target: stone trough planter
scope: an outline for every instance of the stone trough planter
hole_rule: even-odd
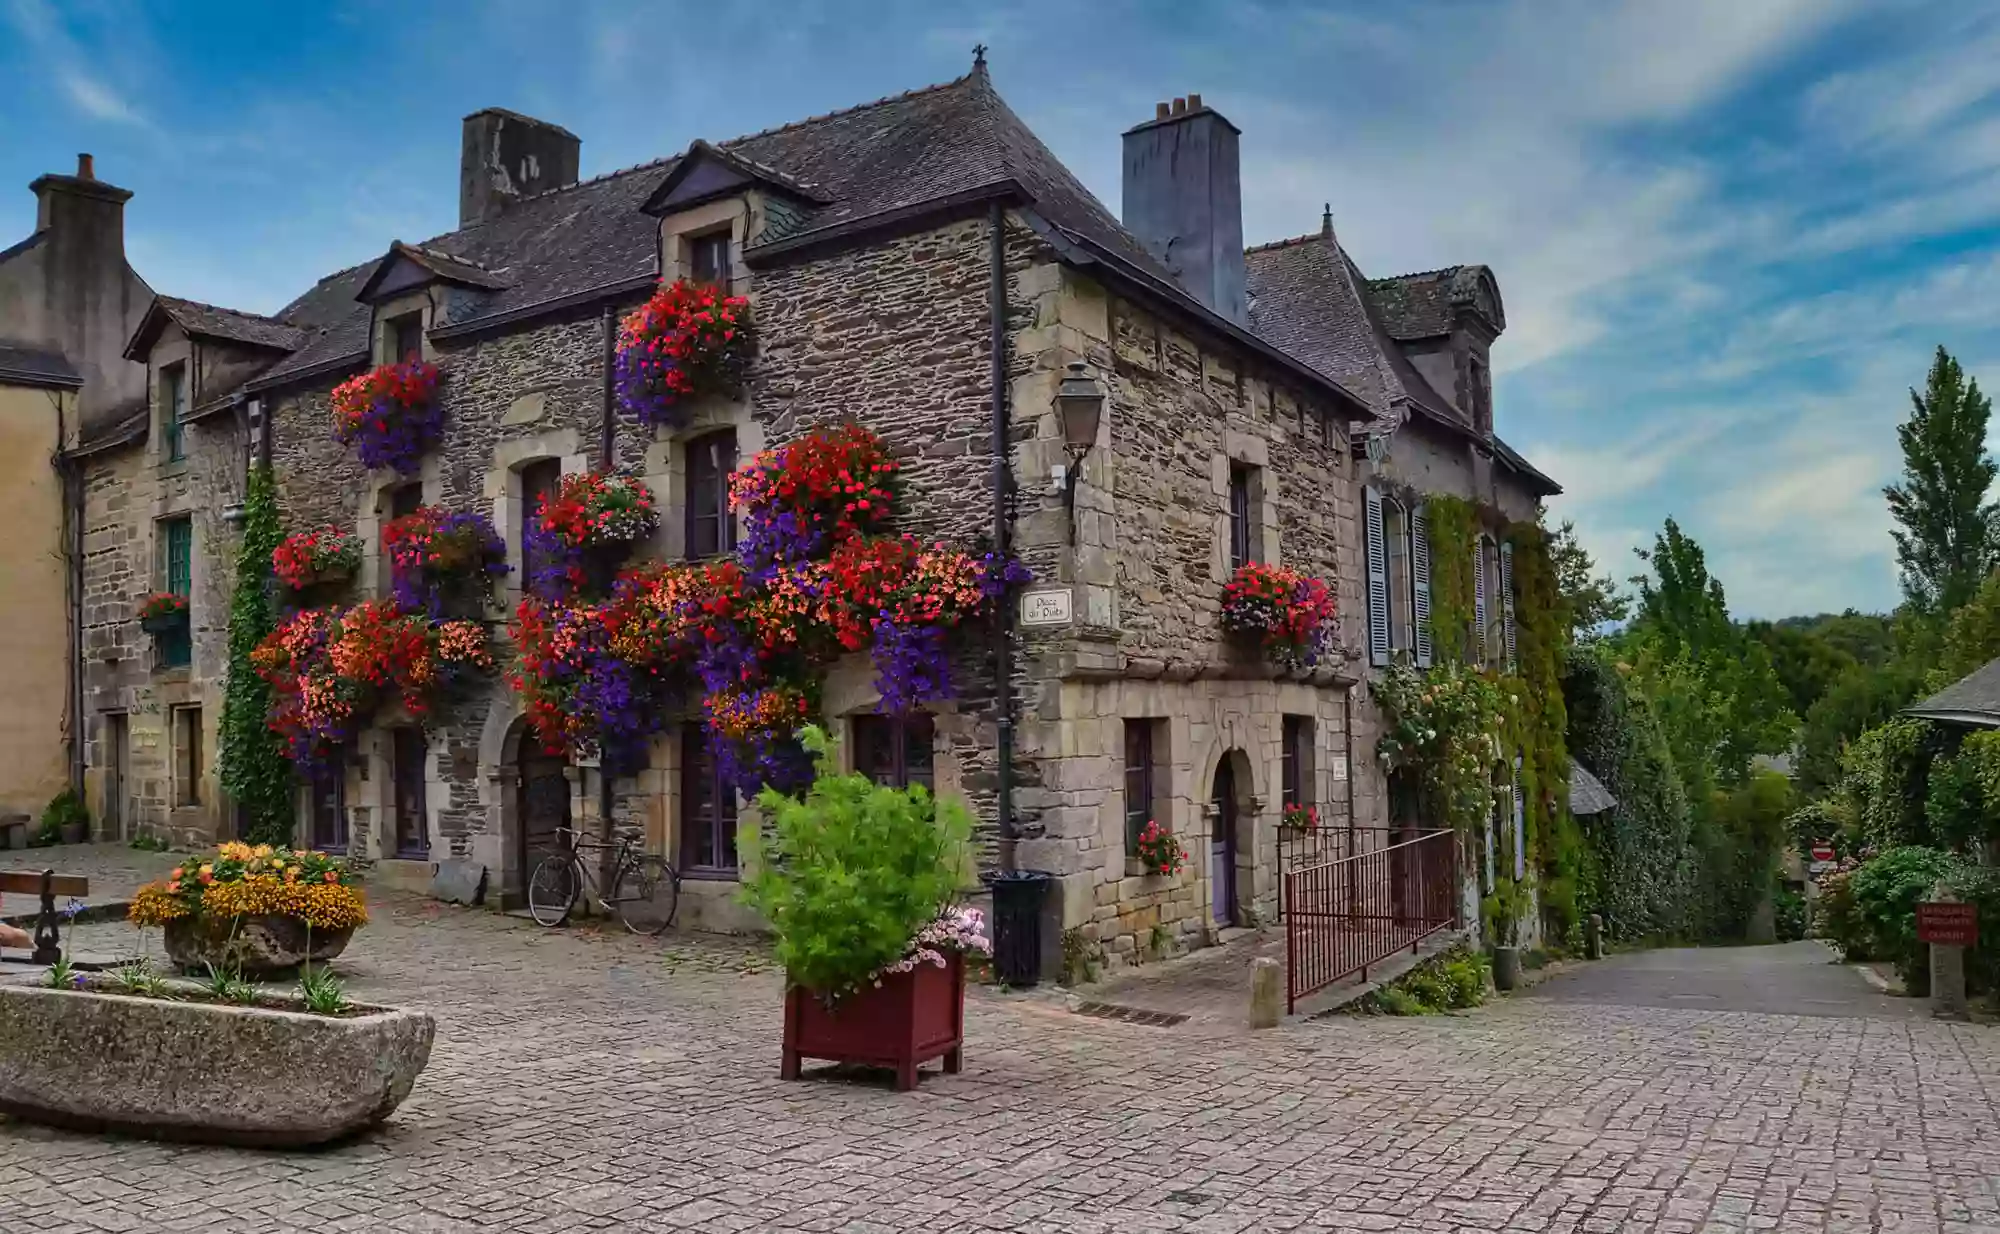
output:
[[[434,1020],[423,1012],[359,1006],[352,1016],[328,1017],[280,1009],[175,1001],[23,985],[0,985],[0,1114],[77,1130],[240,1146],[298,1147],[341,1139],[382,1121],[403,1101],[430,1057]]]
[[[166,923],[162,934],[168,957],[186,974],[204,975],[211,963],[220,968],[236,968],[244,977],[255,979],[292,973],[306,959],[321,965],[341,955],[351,938],[353,929],[310,931],[302,920],[286,916],[264,915],[237,919],[204,917],[182,918]]]

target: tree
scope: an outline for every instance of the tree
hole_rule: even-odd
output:
[[[1912,417],[1896,429],[1904,458],[1904,480],[1883,490],[1893,517],[1901,527],[1893,531],[1903,592],[1914,607],[1927,613],[1948,614],[1971,597],[1996,561],[1996,505],[1986,498],[1999,470],[1985,445],[1991,403],[1942,346],[1938,347],[1923,395],[1911,389]]]
[[[276,625],[271,597],[272,553],[283,539],[274,481],[268,466],[253,467],[246,490],[243,532],[236,572],[229,627],[229,655],[221,729],[220,771],[224,789],[242,813],[244,839],[282,844],[290,841],[293,823],[293,772],[278,736],[269,729],[272,688],[250,665],[251,653]]]
[[[1857,664],[1855,658],[1812,629],[1779,623],[1752,621],[1746,627],[1746,633],[1764,646],[1779,678],[1788,693],[1793,711],[1803,717],[1831,685]]]
[[[1635,554],[1652,568],[1653,577],[1642,574],[1631,579],[1639,591],[1637,625],[1644,627],[1670,657],[1685,650],[1697,658],[1732,645],[1736,635],[1729,618],[1722,584],[1707,573],[1704,553],[1698,543],[1683,533],[1674,519],[1667,518],[1653,549],[1635,549]]]
[[[1548,553],[1558,592],[1562,598],[1573,639],[1587,638],[1604,625],[1625,620],[1630,610],[1630,598],[1619,591],[1616,580],[1608,573],[1596,574],[1596,565],[1577,538],[1573,520],[1565,520],[1549,539]]]

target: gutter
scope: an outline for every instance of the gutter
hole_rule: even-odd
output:
[[[1010,547],[1012,490],[1010,411],[1006,381],[1006,283],[1004,231],[1005,205],[997,196],[988,203],[990,279],[989,300],[993,544],[996,555],[1004,561]],[[999,868],[1003,871],[1014,869],[1013,731],[1013,629],[1015,605],[1009,597],[999,606],[994,625],[993,658],[997,707],[997,773],[996,778]]]
[[[64,448],[67,441],[67,421],[61,392],[51,392],[55,404],[58,432],[57,448],[52,462],[58,472],[62,504],[61,532],[64,543],[69,672],[68,728],[69,785],[81,801],[84,796],[84,714],[82,614],[83,579],[82,490],[75,464]]]

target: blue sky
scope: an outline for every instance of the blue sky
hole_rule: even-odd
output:
[[[1893,433],[1937,343],[2000,386],[2000,16],[1991,6],[1830,0],[1517,0],[1513,3],[1062,3],[767,0],[758,6],[544,3],[279,5],[0,0],[0,185],[0,244],[33,228],[29,180],[93,151],[100,175],[136,192],[127,214],[131,260],[157,290],[252,310],[272,311],[324,274],[454,225],[460,116],[485,105],[507,106],[559,122],[581,135],[586,176],[961,74],[984,41],[999,89],[1058,154],[1116,210],[1120,130],[1150,115],[1155,100],[1196,90],[1242,128],[1246,236],[1254,242],[1313,231],[1328,200],[1343,241],[1370,275],[1482,260],[1498,273],[1511,324],[1496,349],[1498,428],[1570,490],[1555,506],[1607,565],[1629,574],[1631,550],[1671,514],[1702,541],[1740,616],[1890,606],[1897,597],[1882,487],[1900,467]]]

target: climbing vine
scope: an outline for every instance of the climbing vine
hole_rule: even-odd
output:
[[[1565,934],[1579,921],[1577,907],[1585,867],[1582,837],[1568,808],[1569,755],[1566,746],[1567,717],[1562,689],[1563,660],[1569,625],[1549,555],[1547,533],[1538,523],[1521,523],[1508,528],[1515,613],[1515,668],[1521,705],[1514,709],[1509,736],[1522,761],[1519,778],[1525,815],[1528,851],[1542,876],[1542,910],[1557,934]]]
[[[243,535],[237,562],[229,628],[229,654],[221,728],[220,770],[223,788],[244,814],[244,839],[252,843],[287,844],[293,828],[293,776],[281,742],[267,723],[273,700],[271,685],[252,668],[251,654],[276,625],[271,590],[273,552],[283,541],[274,480],[268,465],[252,468],[245,497]]]
[[[1449,496],[1426,497],[1424,507],[1431,547],[1431,625],[1436,660],[1475,661],[1473,637],[1475,618],[1474,561],[1477,527],[1475,506],[1463,499]]]

